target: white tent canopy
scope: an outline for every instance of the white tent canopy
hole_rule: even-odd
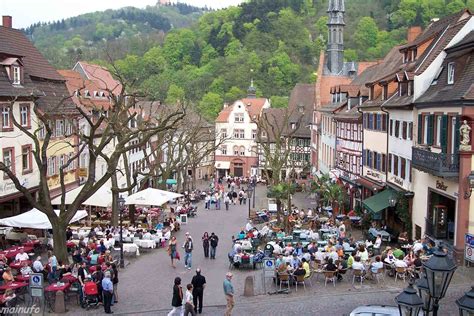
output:
[[[25,228],[44,229],[51,229],[52,227],[47,215],[35,208],[27,212],[14,216],[6,218],[0,219],[0,225],[5,225],[5,226]],[[78,221],[87,216],[87,212],[84,210],[78,210],[70,222],[71,223]],[[55,214],[59,214],[60,210],[54,210]]]
[[[88,199],[81,204],[86,205],[102,207],[110,207],[112,204],[112,192],[110,188],[105,186],[102,186]],[[68,205],[72,204],[83,188],[84,184],[72,190],[65,193],[65,204]],[[61,196],[59,196],[50,201],[54,205],[61,205]]]
[[[139,205],[150,205],[160,206],[172,200],[183,196],[183,195],[171,192],[161,190],[152,188],[147,188],[147,189],[140,191],[125,198],[125,205],[133,205],[131,204]]]

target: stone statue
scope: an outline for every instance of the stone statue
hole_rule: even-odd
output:
[[[470,136],[471,127],[468,125],[466,120],[464,120],[459,130],[460,134],[460,145],[459,150],[464,151],[471,151]]]

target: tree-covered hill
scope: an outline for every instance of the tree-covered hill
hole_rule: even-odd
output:
[[[86,59],[84,60],[106,59],[106,47],[114,47],[115,58],[121,58],[131,53],[141,55],[153,46],[162,43],[165,33],[174,28],[189,27],[197,22],[198,18],[208,10],[191,6],[186,4],[179,3],[171,5],[163,6],[158,5],[140,9],[132,7],[128,7],[117,10],[110,10],[85,14],[75,17],[47,23],[36,23],[23,30],[45,56],[49,60],[56,66],[60,68],[71,67],[77,60]],[[121,47],[118,52],[116,47]]]
[[[290,89],[298,82],[314,82],[320,52],[324,49],[327,37],[327,12],[328,0],[249,0],[240,6],[206,13],[190,28],[167,28],[165,22],[154,21],[169,33],[154,31],[149,23],[135,24],[127,21],[127,27],[119,32],[123,18],[111,18],[116,12],[103,13],[111,21],[106,23],[98,16],[96,20],[90,21],[92,39],[75,38],[72,32],[61,48],[64,55],[76,54],[79,47],[85,60],[113,57],[119,70],[139,90],[150,98],[172,103],[184,99],[195,104],[209,118],[214,118],[222,107],[223,102],[231,102],[245,95],[251,79],[254,80],[258,95],[271,98],[273,106],[286,106]],[[432,18],[439,18],[467,7],[474,9],[474,0],[346,0],[345,56],[346,60],[368,60],[381,59],[393,46],[405,41],[408,27],[414,25],[428,26]],[[56,59],[43,34],[43,43],[36,42],[45,55],[57,65],[65,65]],[[54,43],[57,36],[67,37],[62,33],[50,33],[49,41]],[[148,14],[157,14],[152,7],[142,13],[145,21]],[[86,55],[81,47],[87,47]],[[36,30],[32,36],[38,36]]]

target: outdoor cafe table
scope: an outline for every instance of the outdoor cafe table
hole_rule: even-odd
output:
[[[31,264],[31,260],[26,260],[24,261],[15,261],[9,264],[10,268],[15,269],[21,269],[25,261],[29,267]]]
[[[64,292],[68,290],[71,285],[70,283],[66,282],[59,284],[58,283],[54,283],[48,286],[43,290],[46,292],[53,292],[62,291]]]
[[[4,292],[9,289],[15,291],[21,288],[29,286],[28,285],[28,283],[22,282],[12,282],[5,284],[1,286],[0,287],[0,292]]]
[[[78,278],[70,274],[66,275],[63,275],[63,278],[62,276],[61,281],[66,281],[72,284],[72,283],[77,282]]]
[[[368,233],[374,237],[374,239],[378,235],[380,234],[382,238],[382,240],[390,242],[391,238],[389,233],[384,230],[377,230],[377,229],[373,227],[369,229]]]
[[[156,242],[153,240],[144,240],[140,239],[138,240],[134,240],[134,244],[142,248],[155,248],[156,246]]]
[[[34,248],[36,246],[41,244],[41,241],[37,239],[33,240],[31,240],[27,241],[22,244],[23,246],[29,248],[29,247],[33,247]]]
[[[22,247],[14,246],[2,251],[0,251],[1,254],[4,254],[7,259],[14,259],[15,257],[20,251],[22,248],[24,251],[24,252],[28,253],[32,251],[33,251],[33,247]]]
[[[26,275],[24,276],[20,274],[16,276],[15,277],[16,281],[22,282],[29,283],[30,275]]]

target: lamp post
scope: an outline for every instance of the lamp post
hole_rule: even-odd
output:
[[[250,199],[251,199],[254,192],[252,190],[252,185],[251,183],[247,189],[248,199],[248,217],[250,220],[251,212],[251,206]]]
[[[426,275],[423,274],[417,282],[416,285],[418,289],[418,294],[422,300],[423,302],[423,310],[425,315],[427,315],[432,311],[431,302],[431,297],[429,293],[428,282],[426,278]]]
[[[395,299],[399,309],[400,315],[407,316],[418,316],[420,310],[423,305],[422,299],[417,295],[416,291],[413,287],[413,283],[411,281],[406,289],[405,287],[403,292],[398,295]]]
[[[253,197],[252,206],[255,210],[255,199],[256,191],[255,193],[257,182],[257,180],[255,176],[252,180],[253,193]],[[250,199],[249,202],[250,204]]]
[[[121,194],[118,199],[119,208],[120,222],[120,240],[119,238],[120,244],[120,260],[119,264],[120,268],[124,268],[124,262],[123,243],[123,210],[125,203],[125,199],[124,199]]]
[[[453,275],[457,267],[454,261],[448,257],[441,246],[434,252],[433,256],[426,262],[422,264],[425,270],[429,294],[433,301],[433,315],[436,316],[439,308],[439,302],[445,295],[451,281]]]
[[[458,304],[459,310],[459,315],[462,316],[469,316],[474,315],[474,287],[473,285],[470,291],[465,293],[465,295],[457,300],[456,301],[457,306]]]

